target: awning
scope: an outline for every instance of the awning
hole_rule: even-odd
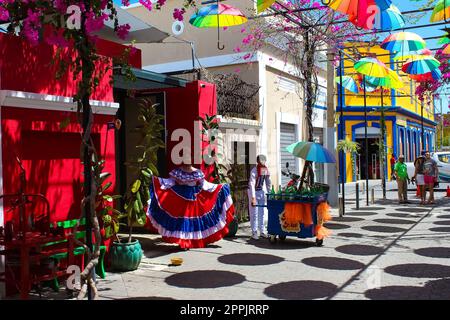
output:
[[[123,69],[115,72],[114,79],[114,89],[137,90],[146,90],[167,88],[174,87],[186,87],[188,81],[183,79],[178,78],[150,71],[133,68],[131,70],[134,74],[136,78],[136,81],[132,81],[127,78]]]
[[[125,40],[119,38],[114,31],[114,20],[109,20],[105,22],[105,26],[103,29],[96,33],[99,36],[104,39],[123,44],[130,44],[133,40],[137,43],[150,43],[161,42],[170,36],[169,34],[158,29],[150,25],[131,14],[127,11],[115,5],[114,7],[117,11],[117,17],[120,24],[129,24],[131,28],[130,28],[128,36]]]

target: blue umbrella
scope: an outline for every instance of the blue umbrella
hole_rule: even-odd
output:
[[[335,156],[329,151],[321,145],[316,143],[310,142],[297,142],[287,147],[286,150],[295,156],[311,162],[324,163],[336,163]]]
[[[342,85],[340,82],[340,76],[335,78],[336,82],[340,85],[345,89],[356,94],[359,93],[358,86],[356,82],[352,77],[348,76],[342,76]]]
[[[406,23],[405,20],[400,11],[395,5],[391,5],[388,9],[382,10],[377,13],[375,17],[374,29],[382,31],[390,31],[396,29],[400,29],[404,27]]]

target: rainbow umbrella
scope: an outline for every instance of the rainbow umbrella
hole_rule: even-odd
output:
[[[427,48],[416,51],[406,52],[400,52],[396,53],[393,57],[394,60],[398,60],[402,59],[406,60],[410,59],[414,61],[417,56],[429,56],[433,55],[433,52]]]
[[[257,0],[257,13],[260,13],[264,11],[272,5],[276,0]]]
[[[450,38],[448,34],[447,36],[443,37],[438,40],[438,44],[444,45],[445,44],[450,44]]]
[[[369,77],[381,78],[385,77],[389,75],[389,70],[390,70],[384,63],[377,59],[372,57],[366,57],[361,59],[356,63],[355,63],[354,67],[357,72]]]
[[[410,32],[399,32],[394,34],[389,35],[383,42],[381,46],[382,48],[392,52],[408,52],[421,50],[426,48],[426,42],[418,35],[414,33]]]
[[[313,142],[305,142],[301,141],[290,145],[285,149],[295,156],[303,159],[308,161],[320,163],[336,163],[335,156],[329,151],[321,145]]]
[[[342,85],[340,82],[340,77],[336,77],[335,80],[335,81],[345,89],[356,94],[359,93],[358,86],[356,82],[352,77],[348,76],[343,76],[342,79]]]
[[[410,60],[406,63],[403,65],[402,69],[404,73],[416,75],[419,74],[424,74],[429,73],[436,69],[440,66],[440,62],[438,60],[431,56],[421,56],[414,60]]]
[[[433,80],[439,80],[442,76],[442,74],[439,68],[437,68],[432,71],[428,73],[415,75],[411,74],[409,76],[411,79],[419,82],[423,82]]]
[[[450,0],[440,0],[436,5],[433,10],[430,20],[430,22],[437,22],[449,19],[450,17]]]
[[[201,8],[190,18],[189,23],[198,28],[225,27],[239,25],[247,22],[248,19],[245,16],[240,10],[229,5],[223,4],[215,4],[207,6]]]
[[[349,16],[349,19],[355,26],[367,29],[372,29],[373,26],[368,26],[367,22],[372,15],[378,13],[389,8],[392,3],[392,0],[330,0],[326,3],[323,1],[321,1],[334,10]]]
[[[401,29],[406,25],[405,20],[400,11],[395,5],[391,5],[388,9],[379,11],[375,17],[374,29],[382,31],[388,31],[396,29]]]
[[[442,53],[446,55],[450,55],[450,45],[448,45],[443,49]]]
[[[384,77],[367,77],[366,75],[366,81],[370,86],[375,87],[381,87],[393,89],[399,89],[404,87],[404,84],[397,73],[392,70],[389,69],[388,75]]]

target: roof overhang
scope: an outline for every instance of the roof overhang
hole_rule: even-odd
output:
[[[135,90],[144,90],[161,89],[175,87],[186,87],[188,81],[186,80],[150,71],[133,68],[131,69],[136,79],[135,81],[130,80],[126,75],[125,70],[122,68],[115,72],[114,79],[114,89]]]

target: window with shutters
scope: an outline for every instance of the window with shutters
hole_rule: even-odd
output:
[[[297,139],[296,134],[296,125],[292,124],[284,123],[280,123],[280,158],[281,168],[283,171],[286,167],[286,163],[289,163],[289,170],[296,173],[298,172],[297,165],[297,159],[290,153],[285,149],[290,145],[296,142]],[[281,182],[283,186],[287,184],[290,180],[289,178],[282,175],[281,178]]]

